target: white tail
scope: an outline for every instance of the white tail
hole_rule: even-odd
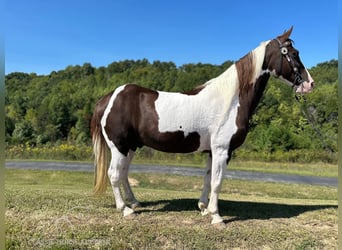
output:
[[[100,120],[98,114],[94,113],[91,124],[92,136],[93,149],[94,157],[95,174],[94,179],[94,194],[101,194],[105,192],[107,187],[107,181],[108,179],[107,170],[109,162],[109,150],[105,140],[102,134]]]

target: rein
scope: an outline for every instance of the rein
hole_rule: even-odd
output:
[[[324,149],[332,153],[335,151],[325,142],[327,138],[324,138],[319,128],[319,124],[318,123],[310,111],[308,105],[307,100],[303,93],[297,94],[295,92],[295,99],[298,104],[299,104],[301,112],[310,124],[313,129],[323,145]],[[294,63],[293,59],[289,56],[287,47],[291,45],[291,41],[287,41],[283,43],[281,43],[279,39],[274,39],[278,42],[281,54],[281,56],[284,56],[292,69],[295,75],[294,83],[292,83],[292,88],[294,89],[296,85],[299,88],[303,88],[303,85],[302,85],[304,81],[301,76],[298,69],[294,64]],[[279,72],[281,72],[283,64],[283,58],[281,58]]]
[[[319,124],[318,123],[312,114],[309,110],[309,109],[306,97],[302,94],[298,95],[299,94],[295,94],[295,99],[298,104],[300,108],[301,112],[307,120],[315,132],[317,136],[320,140],[323,145],[324,149],[330,153],[332,153],[335,151],[325,142],[326,140],[326,138],[324,138],[319,128]]]

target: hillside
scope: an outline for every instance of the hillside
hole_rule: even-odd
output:
[[[31,146],[52,145],[57,143],[66,142],[79,145],[90,145],[89,123],[94,105],[100,97],[120,85],[128,82],[159,90],[170,91],[183,91],[188,90],[220,74],[234,62],[228,60],[221,65],[201,64],[185,64],[178,67],[172,62],[150,61],[144,59],[135,61],[129,60],[114,62],[105,67],[94,68],[89,62],[82,65],[69,66],[63,70],[50,72],[49,76],[16,72],[5,76],[6,92],[5,106],[6,118],[6,139],[7,145],[27,144]],[[317,152],[337,152],[337,117],[338,113],[337,100],[338,64],[337,60],[331,60],[317,65],[309,70],[316,83],[316,87],[313,92],[307,96],[307,101],[296,102],[292,89],[272,77],[269,82],[264,95],[250,123],[250,132],[245,143],[242,147],[242,152],[288,152],[296,150],[307,150]],[[303,111],[309,114],[310,121],[304,116]]]

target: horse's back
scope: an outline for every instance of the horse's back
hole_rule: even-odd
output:
[[[102,114],[103,131],[108,139],[117,147],[119,151],[125,155],[131,150],[136,150],[136,148],[146,145],[161,151],[170,152],[192,152],[197,150],[200,145],[200,134],[194,130],[186,130],[186,123],[180,123],[180,125],[176,130],[164,131],[160,131],[159,124],[161,116],[156,109],[156,102],[158,98],[165,98],[165,94],[170,96],[165,101],[169,103],[169,110],[164,110],[169,117],[176,119],[178,113],[171,107],[174,107],[175,96],[184,94],[175,93],[161,92],[156,91],[133,84],[127,84],[116,89],[114,92],[110,93],[99,101],[95,110],[100,115]]]

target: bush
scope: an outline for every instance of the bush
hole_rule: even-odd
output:
[[[92,149],[90,146],[80,145],[63,144],[50,146],[31,146],[28,144],[20,144],[22,145],[8,146],[5,153],[7,159],[33,159],[56,160],[68,160],[89,161],[92,159]]]
[[[12,136],[12,143],[19,143],[19,144],[27,142],[31,143],[34,138],[34,131],[33,127],[30,122],[26,121],[25,121],[15,124],[15,127]]]

